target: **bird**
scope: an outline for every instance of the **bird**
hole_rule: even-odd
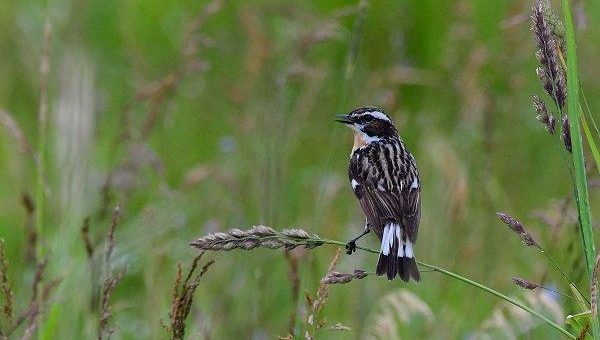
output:
[[[382,109],[372,106],[358,107],[348,114],[336,116],[335,120],[348,126],[354,134],[354,142],[350,156],[348,175],[352,189],[359,202],[366,218],[364,232],[346,244],[347,254],[352,254],[356,249],[356,241],[372,230],[381,241],[376,273],[380,276],[386,275],[389,280],[399,277],[407,283],[411,279],[420,282],[420,275],[414,255],[414,251],[421,215],[421,184],[415,159],[401,138],[392,120]]]

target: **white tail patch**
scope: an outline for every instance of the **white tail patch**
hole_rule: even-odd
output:
[[[390,231],[390,226],[386,225],[384,228],[381,244],[381,248],[380,252],[384,255],[388,255],[390,250],[389,239],[391,238],[389,237]]]
[[[413,258],[413,244],[407,239],[403,240],[402,229],[400,225],[395,223],[391,223],[384,226],[381,244],[381,248],[380,253],[386,256],[389,255],[393,246],[394,242],[398,242],[399,245],[397,253],[397,257],[404,257]]]
[[[413,258],[414,257],[413,252],[413,244],[408,239],[405,244],[405,256],[409,258]]]

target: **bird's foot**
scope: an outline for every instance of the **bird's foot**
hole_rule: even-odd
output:
[[[353,241],[348,242],[345,247],[346,249],[346,253],[349,255],[356,251],[356,243],[353,239]]]

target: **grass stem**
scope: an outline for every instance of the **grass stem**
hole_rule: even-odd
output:
[[[36,183],[36,194],[35,225],[37,237],[35,246],[36,264],[43,263],[44,252],[42,240],[44,217],[45,173],[45,158],[48,111],[48,87],[49,67],[50,40],[52,28],[50,22],[47,20],[44,27],[43,48],[39,68],[39,100],[38,123],[38,137]],[[43,301],[43,285],[39,282],[38,287],[34,287],[37,291],[37,304],[41,308]],[[40,319],[37,333],[39,339],[43,339],[43,323]]]
[[[580,102],[579,93],[579,84],[577,64],[577,59],[574,30],[570,6],[568,0],[562,1],[564,15],[566,36],[567,54],[567,103],[572,144],[572,152],[575,175],[576,196],[579,220],[583,247],[587,266],[589,281],[591,285],[592,275],[594,270],[596,253],[593,234],[590,205],[589,201],[587,183],[587,177],[585,169],[582,138],[579,115]],[[594,339],[600,339],[600,321],[596,318],[591,318]]]
[[[540,313],[532,309],[526,305],[515,299],[505,295],[489,287],[448,270],[443,268],[420,261],[416,261],[419,265],[440,273],[463,282],[467,284],[491,294],[516,306],[537,317],[547,324],[555,329],[568,338],[575,339],[575,336],[570,333],[564,328],[557,324]],[[331,244],[345,246],[346,243],[339,241],[327,239],[320,239],[318,240],[326,244]],[[357,248],[369,252],[378,254],[380,252],[373,249],[357,245]]]

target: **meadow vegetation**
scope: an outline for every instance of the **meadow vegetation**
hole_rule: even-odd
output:
[[[549,322],[575,337],[589,337],[599,326],[589,322],[597,309],[592,278],[596,259],[593,240],[600,197],[595,109],[600,107],[600,15],[600,3],[592,1],[552,2],[555,18],[565,23],[556,37],[558,74],[550,72],[552,86],[565,86],[564,102],[553,87],[549,92],[535,67],[545,67],[532,14],[533,1],[412,0],[388,2],[350,1],[162,1],[158,0],[24,1],[0,1],[0,307],[0,339],[24,338],[174,339],[371,338],[555,338],[561,335]],[[372,234],[360,240],[361,250],[349,256],[339,249],[363,228],[364,219],[346,177],[351,134],[332,120],[336,115],[364,105],[379,105],[391,115],[418,163],[421,174],[423,207],[416,257],[424,263],[421,283],[407,284],[374,276],[378,243]],[[511,300],[540,314],[536,316],[514,304]],[[572,21],[564,16],[563,7],[570,10]]]

